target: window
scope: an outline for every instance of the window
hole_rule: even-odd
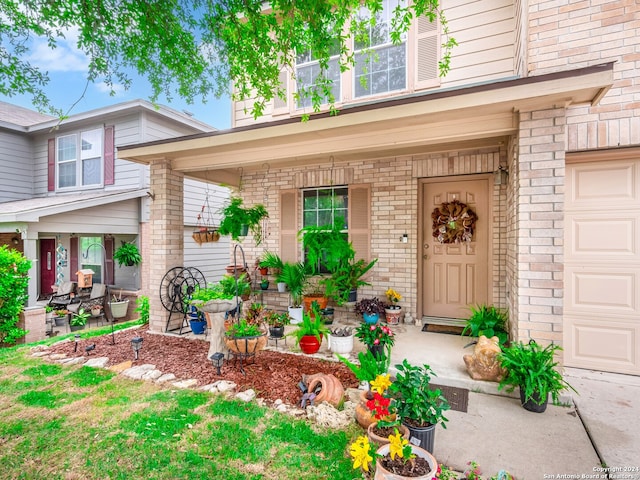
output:
[[[330,82],[330,89],[332,98],[323,94],[322,88],[318,88],[317,94],[320,94],[320,104],[326,104],[332,102],[339,101],[341,93],[341,74],[340,67],[338,63],[338,55],[339,51],[337,46],[331,50],[332,55],[328,63],[328,68],[323,71],[321,65],[314,57],[311,51],[307,51],[300,53],[296,56],[296,70],[297,88],[299,95],[297,102],[297,108],[308,108],[312,106],[312,90],[321,86],[323,82]]]
[[[100,185],[102,181],[102,158],[103,146],[102,129],[96,129],[58,137],[56,141],[57,187],[61,189]]]
[[[355,98],[385,93],[407,88],[407,48],[406,39],[400,44],[393,44],[389,34],[391,27],[390,23],[395,7],[406,7],[406,2],[401,0],[384,0],[383,9],[375,14],[375,26],[368,25],[367,29],[362,38],[358,38],[354,41],[355,65],[354,94]],[[366,8],[361,8],[357,19],[362,21],[370,18],[370,13]]]
[[[324,188],[305,190],[303,193],[303,226],[313,226],[334,225],[336,217],[341,217],[344,221],[345,230],[348,228],[348,187],[331,187],[329,188]]]
[[[102,237],[80,237],[80,254],[79,269],[90,269],[94,271],[93,280],[94,283],[102,283],[102,272],[103,256]]]

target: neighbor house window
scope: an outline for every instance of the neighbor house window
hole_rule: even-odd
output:
[[[354,40],[355,65],[354,92],[355,98],[407,89],[407,51],[406,38],[399,44],[393,44],[390,36],[391,24],[394,8],[407,6],[405,1],[391,0],[384,0],[382,10],[375,13],[375,25],[366,25],[365,31]],[[358,16],[358,20],[368,20],[372,15],[367,8],[361,8]]]
[[[57,137],[56,142],[57,186],[59,189],[101,185],[102,181],[103,129],[96,129]]]
[[[326,104],[339,101],[341,93],[341,73],[339,63],[339,49],[337,44],[332,49],[328,66],[324,71],[320,64],[314,57],[310,50],[296,54],[296,70],[297,90],[299,97],[297,100],[297,108],[308,108],[312,106],[312,90],[317,89],[315,93],[320,96],[320,104]],[[330,81],[331,98],[319,87],[321,79]]]

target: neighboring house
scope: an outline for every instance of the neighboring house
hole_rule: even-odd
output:
[[[123,290],[157,295],[160,283],[149,283],[149,276],[153,268],[148,256],[149,245],[153,242],[154,226],[150,223],[149,204],[162,199],[150,186],[149,167],[119,159],[116,150],[121,145],[164,139],[197,133],[213,132],[214,128],[184,114],[163,106],[157,108],[148,102],[138,100],[73,115],[63,121],[0,101],[0,243],[7,244],[23,252],[33,263],[29,288],[29,305],[33,306],[39,297],[51,295],[53,287],[63,281],[77,280],[76,272],[81,269],[92,269],[94,283],[107,283]],[[185,251],[179,265],[198,267],[206,279],[212,281],[220,278],[228,261],[229,241],[224,239],[217,243],[196,244],[191,237],[203,206],[208,202],[213,218],[219,222],[219,208],[228,197],[228,189],[193,180],[185,180],[180,211],[173,215],[182,227],[179,236],[171,239],[176,248]],[[143,263],[136,267],[120,267],[113,259],[113,253],[124,241],[135,242],[141,249]]]
[[[640,375],[640,44],[640,3],[624,1],[597,2],[486,0],[443,1],[451,33],[460,45],[453,50],[450,73],[443,79],[436,76],[439,28],[418,19],[401,47],[385,41],[375,47],[381,62],[369,68],[343,73],[335,77],[338,117],[320,113],[303,123],[299,117],[309,109],[292,101],[293,83],[288,82],[289,97],[275,101],[265,117],[254,123],[244,112],[247,105],[235,105],[232,130],[121,148],[121,157],[151,165],[152,172],[176,178],[205,172],[232,186],[241,184],[245,204],[264,202],[270,214],[266,245],[257,247],[245,241],[246,256],[253,258],[264,250],[272,250],[291,260],[302,258],[295,231],[322,214],[315,199],[330,196],[331,190],[348,204],[348,233],[361,257],[379,259],[369,278],[373,285],[359,294],[383,296],[389,286],[403,294],[402,307],[421,322],[457,323],[468,315],[468,305],[485,303],[509,308],[511,339],[561,343],[566,365]],[[478,217],[471,242],[446,244],[434,237],[432,212],[455,199],[467,205]],[[313,64],[308,61],[297,66],[299,78]],[[166,179],[152,188],[173,190]],[[358,81],[360,75],[369,75],[366,90]],[[169,232],[181,225],[166,225]]]

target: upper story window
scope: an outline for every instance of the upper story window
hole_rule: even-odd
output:
[[[318,61],[314,57],[311,51],[305,51],[296,55],[296,69],[297,89],[299,96],[297,102],[297,108],[308,108],[312,106],[312,101],[311,94],[306,94],[315,89],[320,96],[320,104],[326,104],[340,100],[341,90],[341,73],[338,61],[338,48],[336,46],[328,63],[328,67],[324,70]],[[322,82],[330,82],[331,99],[321,88],[315,88],[320,86]]]
[[[355,65],[354,86],[354,97],[356,98],[407,89],[407,46],[406,37],[401,44],[393,44],[390,35],[393,12],[396,7],[406,7],[406,2],[401,0],[384,0],[382,10],[375,13],[375,21],[373,25],[366,23],[366,30],[354,40]],[[357,19],[361,21],[367,21],[372,17],[368,9],[361,8]]]
[[[102,182],[103,144],[103,129],[95,129],[57,137],[56,144],[57,188],[75,188],[89,186],[99,186]]]

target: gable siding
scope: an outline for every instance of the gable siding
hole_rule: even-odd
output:
[[[19,134],[4,131],[0,131],[0,202],[5,202],[30,198],[33,194],[32,187],[32,182],[34,169],[31,146],[27,138]]]
[[[516,60],[516,11],[513,0],[443,0],[442,4],[448,21],[451,34],[459,44],[452,52],[450,71],[433,90],[448,88],[505,78],[516,74],[516,64],[522,60]],[[232,126],[242,126],[286,117],[291,115],[272,116],[273,107],[271,103],[267,104],[264,115],[255,121],[250,112],[252,101],[233,102]],[[351,75],[347,71],[343,76],[343,90],[351,88]],[[398,93],[398,95],[413,92],[413,85],[409,84],[409,89]],[[360,99],[349,103],[359,103],[367,99]],[[413,58],[413,52],[409,52],[408,58]]]

